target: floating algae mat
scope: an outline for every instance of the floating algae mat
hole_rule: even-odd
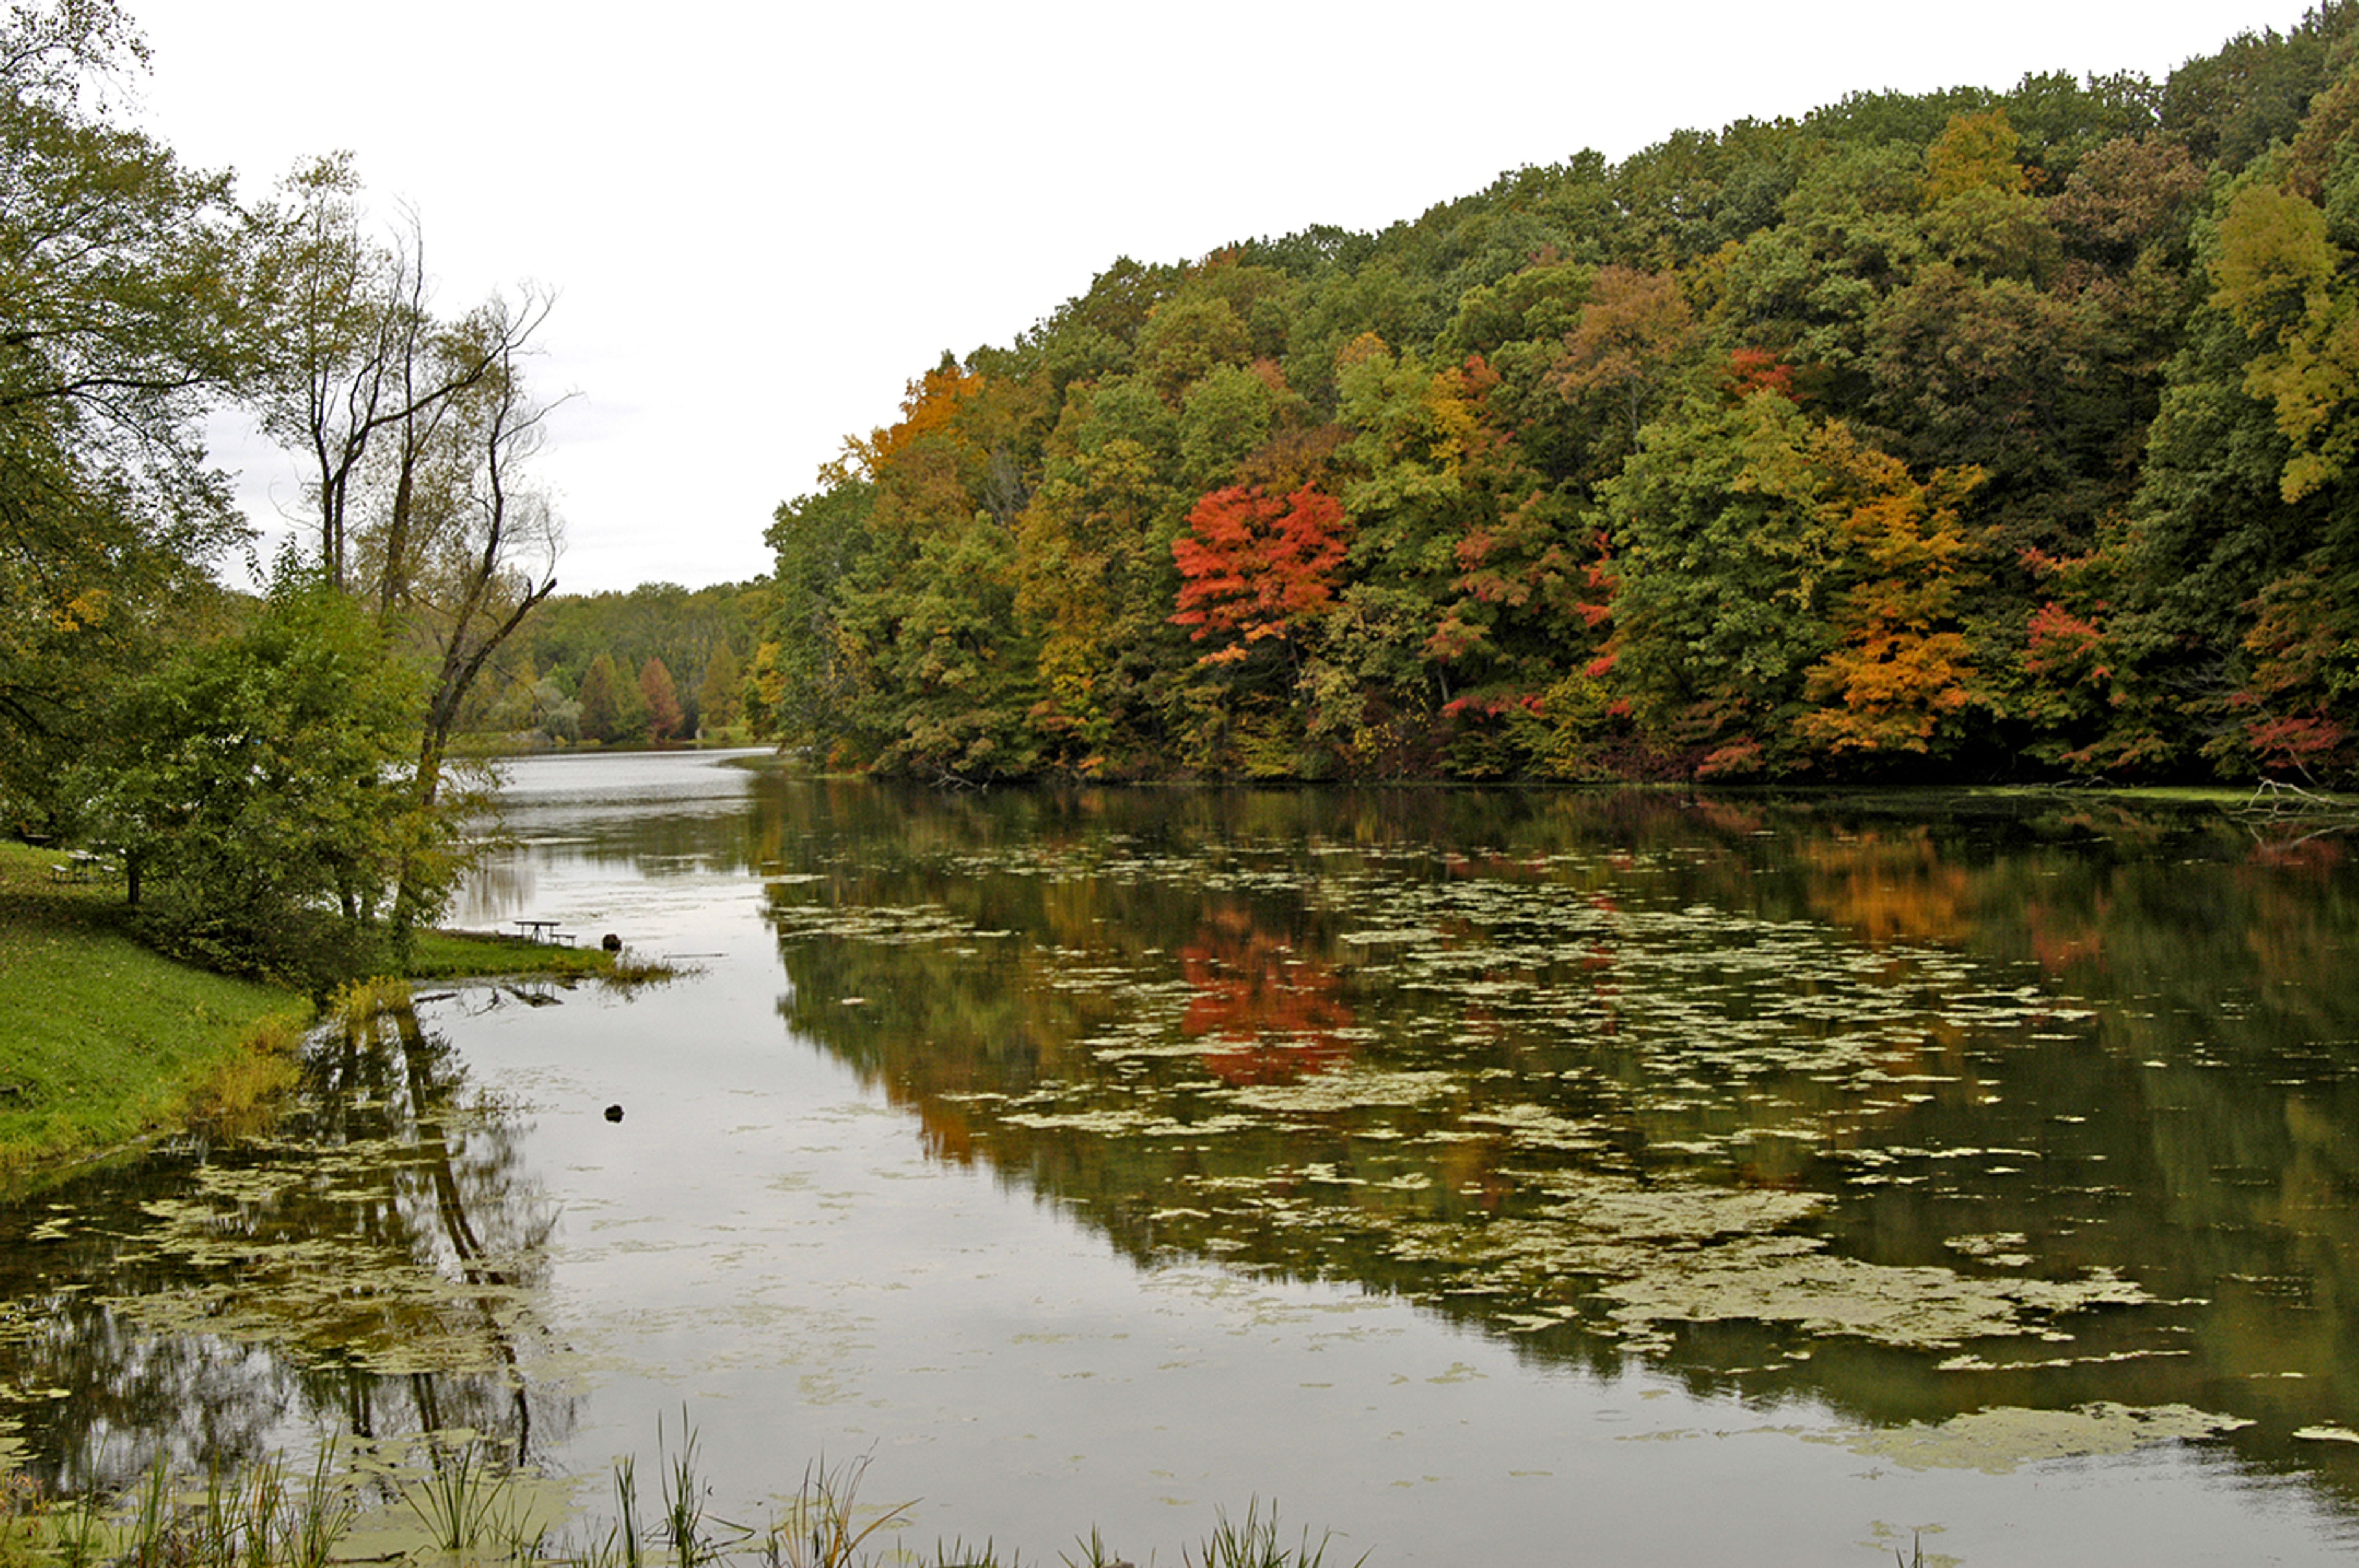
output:
[[[511,1454],[565,1425],[566,1381],[540,1317],[552,1206],[520,1164],[515,1110],[470,1085],[447,1037],[427,1032],[408,1006],[361,1023],[326,1027],[307,1052],[305,1093],[275,1130],[219,1146],[192,1136],[120,1173],[96,1174],[52,1190],[8,1259],[16,1310],[0,1321],[0,1352],[13,1366],[0,1398],[35,1455],[54,1463],[59,1444],[82,1444],[63,1472],[74,1484],[125,1489],[158,1465],[193,1475],[262,1459],[277,1444],[306,1437],[306,1423],[286,1424],[289,1403],[349,1411],[350,1436],[372,1449],[442,1432],[505,1429]],[[533,1387],[517,1371],[527,1356],[538,1364]]]
[[[129,1480],[159,1455],[195,1474],[288,1445],[389,1456],[462,1433],[594,1500],[612,1459],[692,1420],[726,1519],[760,1520],[810,1460],[871,1455],[875,1501],[924,1497],[904,1547],[988,1535],[1046,1562],[1099,1524],[1128,1561],[1165,1560],[1256,1494],[1375,1564],[1561,1558],[1572,1524],[1582,1561],[1821,1561],[2081,1562],[2089,1559],[2332,1561],[2359,1534],[2359,881],[2342,826],[2067,799],[1464,792],[910,792],[730,774],[687,755],[522,763],[507,853],[461,906],[471,925],[551,917],[698,967],[662,991],[534,998],[473,985],[313,1043],[300,1098],[263,1135],[182,1140],[0,1210],[0,1451],[56,1485]]]
[[[1843,1441],[1854,1453],[1884,1458],[1912,1468],[1970,1467],[2001,1474],[2042,1460],[2082,1459],[2128,1453],[2153,1444],[2215,1436],[2253,1423],[2239,1418],[2209,1414],[2180,1405],[2138,1410],[2103,1401],[2071,1411],[1993,1410],[1972,1412],[1933,1424],[1919,1423],[1860,1433]]]
[[[2247,1418],[2204,1414],[2224,1383],[2247,1395],[2291,1364],[2359,1373],[2354,1344],[2297,1312],[2223,1312],[2308,1294],[2286,1249],[2353,1258],[2359,1162],[2339,1128],[2359,1124],[2359,980],[2352,961],[2349,904],[2325,919],[2307,901],[2321,867],[2302,829],[2042,802],[1961,803],[1933,818],[1863,801],[1723,802],[1578,796],[1456,800],[1107,796],[1052,806],[947,812],[921,837],[814,833],[768,889],[796,1025],[914,1104],[953,1155],[1022,1174],[1143,1260],[1206,1258],[1274,1278],[1336,1280],[1416,1300],[1553,1358],[1603,1367],[1639,1355],[1708,1386],[1822,1391],[1872,1420],[1917,1423],[1930,1400],[2039,1454],[2060,1442],[1983,1411],[2023,1400],[2048,1422],[2087,1427],[2095,1368],[2125,1395],[2103,1410],[2198,1411],[2190,1422],[2140,1417],[2147,1440],[2216,1438]],[[2285,1377],[2267,1441],[2282,1453],[2321,1390]],[[1997,1436],[1914,1447],[1984,1467]],[[2302,1168],[2306,1191],[2276,1187],[2277,1160]]]
[[[1832,1252],[1827,1233],[1846,1189],[1896,1179],[1869,1141],[1932,1103],[1973,1110],[1998,1102],[2005,1059],[2044,1033],[2088,1045],[2095,1013],[2072,994],[1932,941],[1866,943],[1821,919],[1769,919],[1672,895],[1673,867],[1615,855],[1484,856],[1485,875],[1441,860],[1280,845],[1147,856],[1114,838],[1051,854],[1037,844],[1000,863],[965,852],[940,873],[979,907],[873,902],[782,880],[773,896],[799,1024],[850,1049],[884,1051],[888,1074],[916,1085],[957,1076],[929,1096],[1001,1162],[1043,1174],[1145,1255],[1215,1254],[1235,1265],[1357,1278],[1471,1312],[1518,1335],[1565,1325],[1636,1350],[1670,1351],[1680,1324],[1738,1320],[1922,1350],[2000,1339],[2070,1340],[2074,1320],[2151,1306],[2156,1297],[2107,1266],[2004,1276],[1953,1250],[1908,1267]],[[1940,1147],[1887,1159],[1952,1180],[1997,1180],[2041,1164],[2038,1151]],[[1134,906],[1158,892],[1157,926],[1085,908]]]

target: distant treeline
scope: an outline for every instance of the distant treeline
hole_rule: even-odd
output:
[[[778,508],[750,673],[756,718],[817,762],[922,776],[1586,777],[2350,777],[2359,752],[2359,520],[2349,468],[2359,454],[2359,9],[2346,2],[2189,62],[2168,78],[2029,76],[2011,91],[1855,95],[1799,119],[1682,133],[1615,166],[1594,153],[1513,174],[1375,235],[1319,227],[1166,266],[1120,261],[1016,342],[944,360],[911,384],[900,422],[853,441],[816,491]]]
[[[464,716],[463,729],[513,742],[533,737],[550,743],[658,744],[699,737],[751,739],[747,697],[760,704],[759,689],[748,691],[745,664],[770,601],[765,584],[723,585],[693,590],[658,582],[622,592],[551,596],[520,626],[502,653],[496,678],[483,683]]]

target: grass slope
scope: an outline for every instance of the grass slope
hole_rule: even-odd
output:
[[[165,957],[136,941],[120,880],[59,883],[50,872],[60,852],[0,843],[0,1181],[77,1153],[111,1148],[199,1117],[223,1118],[251,1108],[294,1080],[293,1051],[314,1010],[297,991],[211,973]],[[420,935],[410,970],[412,979],[525,974],[589,975],[611,972],[613,960],[602,951],[529,944],[503,937],[437,932]]]
[[[287,1077],[286,1054],[311,1014],[309,1000],[292,992],[190,968],[149,951],[130,935],[119,882],[57,883],[49,872],[58,854],[18,845],[0,845],[0,1170],[127,1141],[200,1111],[249,1103]]]

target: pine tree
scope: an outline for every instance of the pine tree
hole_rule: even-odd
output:
[[[617,692],[618,678],[611,655],[601,654],[595,658],[585,674],[577,698],[580,707],[579,726],[582,737],[609,744],[621,738],[624,719]]]

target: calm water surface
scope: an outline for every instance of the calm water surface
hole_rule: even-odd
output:
[[[512,770],[507,853],[467,893],[462,925],[543,917],[694,965],[691,977],[651,989],[471,985],[312,1047],[303,1106],[268,1133],[197,1138],[0,1209],[0,1411],[27,1465],[68,1485],[121,1482],[164,1452],[193,1465],[324,1440],[480,1431],[603,1507],[608,1462],[692,1421],[718,1513],[756,1520],[812,1460],[867,1456],[870,1501],[912,1498],[910,1546],[960,1535],[1050,1562],[1093,1525],[1134,1561],[1165,1560],[1255,1497],[1373,1563],[1877,1563],[1921,1530],[1929,1563],[2335,1562],[2359,1542],[2359,869],[2332,827],[2089,802],[1587,794],[1130,792],[958,796],[773,780],[694,755],[537,760]]]

